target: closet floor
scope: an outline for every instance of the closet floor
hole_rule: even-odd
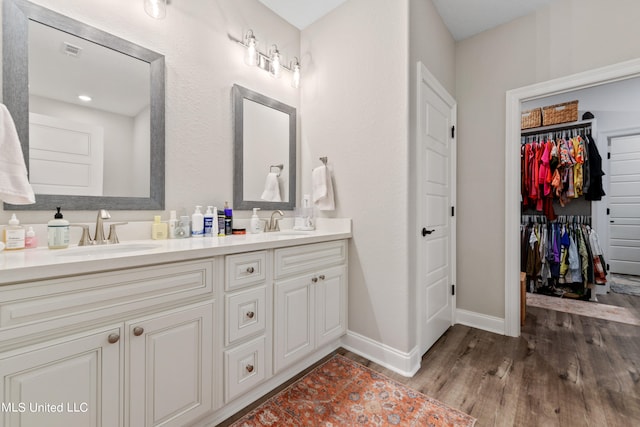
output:
[[[478,419],[476,426],[541,426],[576,427],[595,426],[626,427],[640,424],[640,326],[610,321],[536,307],[527,307],[527,318],[520,338],[511,338],[460,325],[453,326],[423,357],[421,370],[412,378],[405,378],[347,351],[340,351],[349,357],[449,405],[459,409]],[[627,308],[640,320],[640,296],[611,294],[597,296],[601,303]]]

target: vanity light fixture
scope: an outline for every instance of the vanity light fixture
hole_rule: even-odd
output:
[[[280,78],[283,69],[293,74],[291,84],[295,88],[300,87],[301,72],[301,68],[299,60],[296,56],[287,67],[282,61],[282,56],[274,43],[268,54],[260,52],[257,47],[257,40],[252,30],[248,30],[242,41],[234,40],[246,48],[245,57],[244,61],[249,66],[256,66],[270,73],[273,78]]]
[[[153,18],[158,19],[162,19],[166,17],[166,12],[167,0],[144,0],[144,9],[147,14]]]

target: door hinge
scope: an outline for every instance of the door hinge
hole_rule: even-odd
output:
[[[451,287],[451,295],[455,296],[455,284],[452,284]]]
[[[611,158],[611,154],[609,151],[607,154],[607,159],[610,159]]]
[[[451,129],[451,138],[455,138],[455,126],[452,126]]]
[[[606,210],[606,214],[609,215],[610,215],[610,208],[607,208]]]
[[[453,206],[451,206],[451,216],[454,217],[455,215],[455,207]]]
[[[606,270],[609,271],[610,270],[610,266],[607,262],[606,266]]]

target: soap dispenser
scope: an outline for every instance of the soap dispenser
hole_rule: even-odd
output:
[[[64,219],[59,207],[57,207],[57,212],[54,216],[54,219],[48,222],[48,247],[51,249],[60,249],[67,248],[69,244],[69,222]]]
[[[261,209],[259,208],[253,208],[253,214],[250,221],[250,232],[256,234],[256,233],[260,233],[262,231],[261,222],[257,214],[257,211]]]

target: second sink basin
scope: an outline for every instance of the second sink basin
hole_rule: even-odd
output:
[[[97,256],[110,254],[117,255],[115,254],[136,252],[150,250],[160,247],[160,245],[151,243],[120,243],[116,244],[84,246],[79,246],[64,250],[60,250],[55,256],[68,257]]]

